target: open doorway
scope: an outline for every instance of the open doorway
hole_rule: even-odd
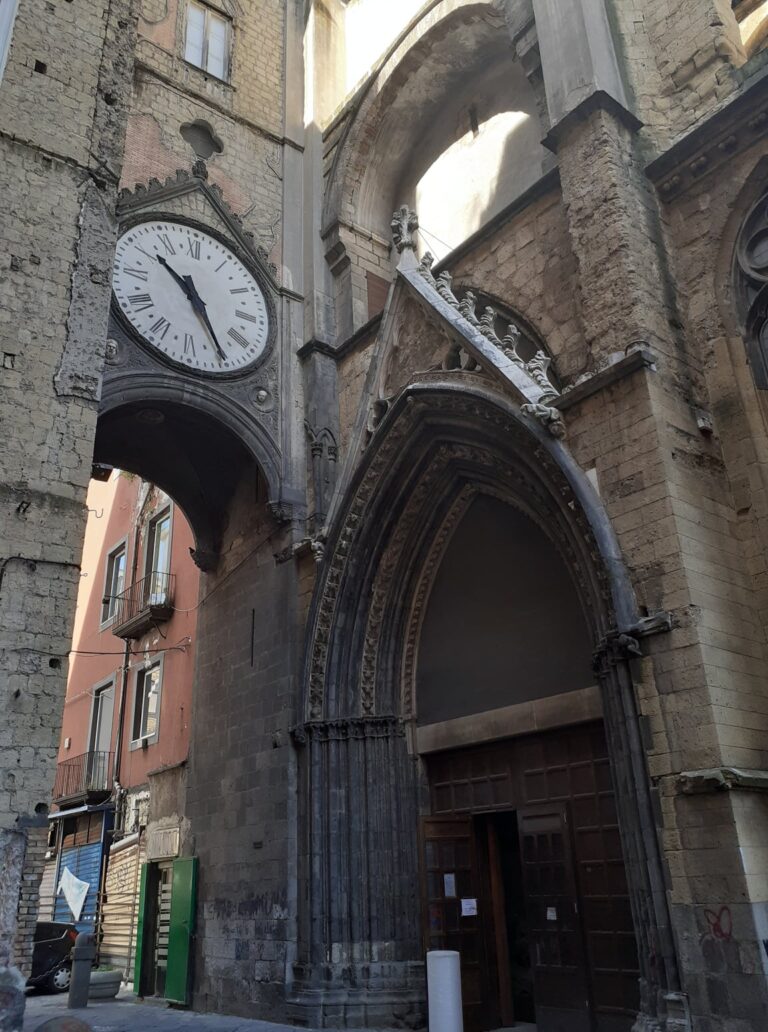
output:
[[[536,1023],[536,1016],[533,974],[530,951],[531,945],[526,912],[517,815],[515,810],[481,817],[479,831],[486,841],[490,897],[493,917],[493,941],[489,946],[496,956],[498,1006],[500,1027],[505,1028]]]

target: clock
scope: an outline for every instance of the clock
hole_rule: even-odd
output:
[[[235,374],[255,364],[265,352],[270,336],[269,307],[264,293],[254,275],[222,240],[198,227],[169,219],[158,219],[139,223],[126,230],[117,241],[113,275],[114,300],[121,314],[145,344],[171,363],[209,375]]]

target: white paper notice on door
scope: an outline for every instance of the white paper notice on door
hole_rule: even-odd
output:
[[[454,898],[456,895],[456,890],[455,873],[444,873],[444,894],[446,898]]]
[[[461,917],[476,916],[478,912],[477,905],[477,898],[461,898]]]
[[[547,921],[557,921],[557,911],[555,907],[547,907],[546,917]]]

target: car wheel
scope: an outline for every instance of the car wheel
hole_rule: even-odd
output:
[[[57,968],[47,976],[46,985],[50,992],[57,993],[68,991],[71,979],[71,967],[69,963],[65,963]]]

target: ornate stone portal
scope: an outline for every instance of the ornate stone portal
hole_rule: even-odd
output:
[[[564,560],[576,583],[597,649],[596,672],[601,687],[642,973],[639,1029],[677,1029],[674,1011],[679,985],[655,825],[630,672],[639,624],[632,593],[609,524],[584,476],[539,412],[557,392],[547,377],[548,356],[543,353],[524,368],[516,352],[517,327],[498,340],[489,312],[476,319],[471,298],[455,299],[446,273],[434,280],[428,259],[417,269],[412,249],[416,218],[404,209],[394,217],[395,239],[406,258],[398,268],[406,289],[424,283],[437,334],[447,332],[441,306],[449,308],[470,353],[495,375],[481,375],[464,364],[420,374],[388,400],[384,416],[368,433],[332,518],[310,616],[305,676],[304,719],[292,735],[299,752],[302,804],[298,826],[308,828],[300,878],[308,887],[300,916],[300,942],[293,997],[296,1016],[309,1023],[412,1027],[421,1020],[424,1000],[419,915],[417,829],[424,789],[421,762],[408,743],[414,716],[414,660],[422,615],[432,579],[452,530],[479,491],[502,499],[532,518]],[[526,378],[506,382],[514,401],[499,388],[510,366]],[[504,360],[503,370],[494,365],[474,334]],[[527,383],[540,393],[526,401]],[[378,361],[386,372],[386,348]]]

